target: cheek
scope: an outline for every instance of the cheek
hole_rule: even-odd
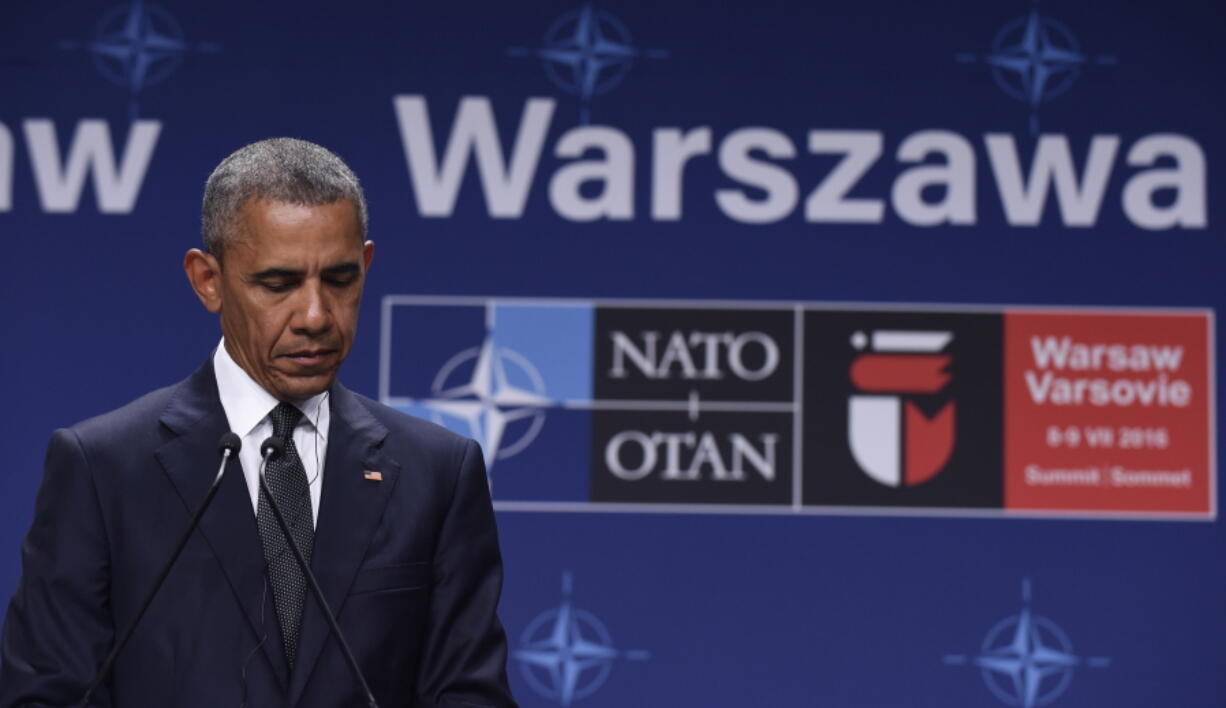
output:
[[[346,295],[337,296],[331,304],[330,310],[337,327],[347,332],[352,333],[356,326],[360,302],[360,295]]]
[[[274,309],[270,309],[260,313],[252,319],[254,333],[264,349],[271,351],[283,337],[288,336],[289,330],[289,317]]]
[[[357,328],[358,320],[358,303],[353,302],[343,310],[344,314],[339,320],[339,325],[349,341],[352,342]]]
[[[236,328],[244,338],[246,348],[254,353],[265,354],[273,348],[281,336],[284,322],[275,308],[262,308],[253,306],[248,302],[231,313],[229,332]]]

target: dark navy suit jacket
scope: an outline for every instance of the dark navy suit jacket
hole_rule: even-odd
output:
[[[506,684],[506,638],[496,615],[501,582],[501,563],[483,463],[478,445],[431,424],[404,415],[336,385],[332,388],[330,426],[312,567],[381,707],[515,706]],[[122,626],[128,623],[217,472],[219,438],[228,429],[210,362],[180,384],[151,393],[126,406],[52,435],[31,530],[22,548],[23,575],[5,620],[0,668],[0,706],[75,706]],[[123,708],[281,708],[338,708],[367,705],[313,597],[307,596],[296,663],[290,671],[283,650],[252,505],[238,460],[232,460],[216,497],[117,664],[96,705]],[[380,471],[382,480],[367,479],[366,471]]]

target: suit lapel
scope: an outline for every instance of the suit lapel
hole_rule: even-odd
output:
[[[160,419],[176,435],[154,452],[188,510],[194,511],[203,500],[219,463],[218,440],[228,429],[227,420],[219,399],[211,360],[183,383]],[[263,610],[264,558],[249,494],[239,461],[232,458],[213,503],[201,519],[199,530],[213,551],[256,637],[271,634],[260,620],[276,622],[275,615]],[[264,650],[283,689],[288,686],[288,668],[280,642],[270,636],[263,639]]]
[[[339,617],[350,586],[380,522],[400,470],[395,461],[385,457],[378,448],[388,433],[353,394],[337,384],[332,388],[331,419],[323,477],[323,486],[311,564],[324,596],[335,615]],[[309,596],[305,605],[297,656],[290,683],[290,705],[295,705],[300,698],[320,653],[331,632],[318,604]],[[379,471],[382,475],[381,482],[365,478],[365,471]]]

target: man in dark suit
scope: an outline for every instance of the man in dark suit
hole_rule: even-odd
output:
[[[193,289],[208,310],[220,315],[223,340],[211,358],[187,380],[52,436],[32,528],[23,547],[23,575],[5,620],[0,658],[0,706],[76,706],[122,628],[128,624],[216,473],[218,439],[229,430],[243,439],[239,458],[230,462],[216,498],[91,705],[142,708],[243,706],[325,708],[367,705],[259,487],[260,441],[271,435],[285,441],[285,453],[267,464],[267,479],[380,706],[514,706],[506,681],[506,640],[496,614],[501,582],[499,551],[481,454],[476,444],[351,392],[334,380],[355,334],[359,303],[374,244],[365,240],[366,207],[358,180],[339,158],[317,145],[286,138],[248,145],[223,161],[206,185],[203,220],[206,251],[190,250],[183,263]]]

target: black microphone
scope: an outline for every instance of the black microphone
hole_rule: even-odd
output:
[[[85,708],[93,694],[109,674],[117,657],[134,632],[136,627],[151,604],[206,510],[210,505],[220,485],[229,459],[236,456],[241,448],[241,439],[234,432],[227,432],[219,440],[218,447],[222,458],[216,475],[200,507],[196,510],[168,560],[159,573],[152,587],[142,602],[137,612],[114,645],[80,701],[79,708]]]
[[[262,459],[262,463],[260,471],[261,478],[263,474],[263,467],[269,460],[277,458],[284,453],[285,448],[285,444],[280,438],[268,437],[261,444],[260,451]]]
[[[285,539],[306,579],[314,597],[319,605],[332,633],[336,638],[344,656],[366,697],[370,708],[378,708],[378,704],[371,691],[330,608],[323,595],[322,591],[301,550],[291,534],[279,505],[269,489],[266,478],[266,467],[268,462],[284,453],[286,444],[281,439],[269,437],[260,444],[262,459],[259,471],[260,488],[266,498]]]
[[[227,456],[232,457],[237,455],[241,449],[241,440],[239,436],[233,432],[226,432],[220,439],[218,445],[220,453],[225,457]]]

